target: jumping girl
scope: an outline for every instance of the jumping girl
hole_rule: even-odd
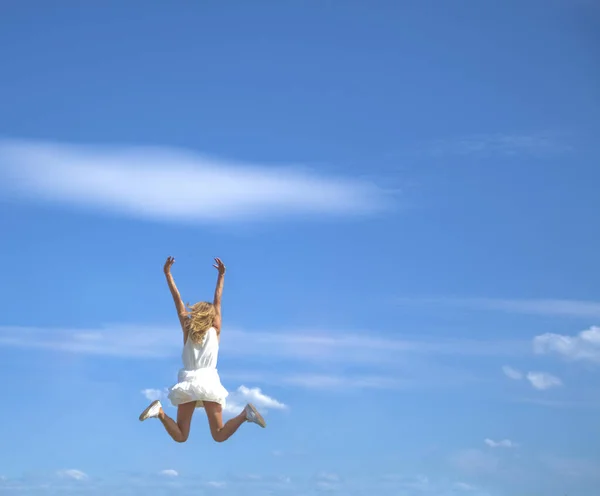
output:
[[[211,435],[216,442],[224,442],[245,422],[255,423],[264,428],[266,424],[263,418],[252,404],[247,404],[240,414],[223,424],[222,413],[228,392],[222,385],[216,368],[219,348],[221,325],[221,300],[226,267],[218,257],[213,265],[218,271],[218,278],[213,302],[199,302],[188,308],[183,303],[171,273],[171,268],[175,260],[169,256],[163,268],[177,311],[183,333],[183,368],[179,371],[177,384],[170,388],[168,397],[172,404],[178,408],[177,421],[166,415],[159,400],[153,401],[141,414],[138,420],[143,421],[150,418],[159,418],[167,432],[176,442],[183,443],[188,439],[192,417],[196,408],[204,408],[207,414]]]

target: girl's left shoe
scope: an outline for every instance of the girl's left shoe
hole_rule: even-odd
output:
[[[248,403],[245,408],[244,411],[246,415],[246,421],[254,423],[264,428],[266,427],[266,423],[263,417],[251,403]]]
[[[139,418],[140,422],[150,418],[157,418],[159,414],[162,407],[160,400],[155,400],[140,414]]]

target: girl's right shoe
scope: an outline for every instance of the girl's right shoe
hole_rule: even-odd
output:
[[[250,422],[254,423],[264,428],[266,427],[266,423],[263,417],[251,403],[248,403],[245,408],[244,411],[246,415],[246,420]]]
[[[139,418],[140,422],[150,418],[157,418],[159,414],[162,407],[160,400],[155,400],[140,414]]]

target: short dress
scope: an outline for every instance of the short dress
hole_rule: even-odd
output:
[[[216,329],[212,326],[205,335],[201,343],[194,343],[191,339],[187,339],[184,345],[182,356],[183,368],[178,371],[178,382],[169,389],[168,397],[173,406],[177,406],[184,403],[196,402],[196,408],[204,408],[204,401],[217,402],[225,409],[228,391],[222,386],[216,366],[218,357],[219,343]]]

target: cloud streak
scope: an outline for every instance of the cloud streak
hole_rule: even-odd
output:
[[[75,469],[68,469],[62,470],[57,472],[57,474],[60,478],[64,478],[73,480],[78,481],[83,481],[89,478],[87,474],[82,471]]]
[[[485,438],[484,443],[488,446],[492,448],[512,448],[517,447],[515,443],[508,439],[497,441],[491,440],[493,439]]]
[[[459,155],[466,156],[499,156],[510,157],[519,156],[542,157],[551,156],[572,150],[570,146],[560,140],[552,133],[513,134],[505,133],[498,133],[494,134],[479,134],[466,136],[452,140],[440,140],[430,143],[427,148],[428,154],[435,156]]]
[[[444,340],[437,338],[402,339],[383,335],[373,331],[350,332],[309,330],[267,332],[263,331],[224,329],[222,336],[221,362],[225,367],[221,375],[226,382],[237,385],[241,383],[343,392],[362,390],[397,390],[418,387],[455,387],[482,381],[482,377],[462,367],[447,364],[447,357],[460,356],[464,358],[492,357],[530,352],[530,341]],[[175,359],[181,352],[180,329],[169,326],[162,327],[147,325],[120,325],[116,324],[95,328],[52,329],[46,328],[0,326],[0,347],[34,349],[101,357],[114,357],[126,360],[150,360]],[[149,401],[164,398],[165,390],[149,388],[141,392]],[[279,367],[278,374],[266,369],[265,362]]]
[[[538,390],[545,390],[557,387],[563,385],[562,380],[554,375],[545,372],[531,371],[525,374],[518,370],[508,366],[503,366],[502,370],[505,376],[512,380],[520,381],[520,380],[525,379],[530,383],[532,387]]]
[[[526,377],[527,379],[534,388],[540,390],[545,390],[557,387],[562,386],[562,381],[557,377],[551,374],[543,372],[529,372]]]
[[[485,310],[548,316],[559,316],[583,318],[600,318],[600,302],[594,301],[559,299],[514,299],[492,298],[464,298],[441,297],[437,298],[397,298],[398,303],[415,305],[461,307]]]
[[[37,348],[55,351],[90,355],[123,357],[132,358],[158,358],[172,356],[180,349],[181,345],[174,330],[149,326],[134,326],[117,324],[93,329],[83,328],[59,329],[32,327],[6,326],[0,326],[0,346],[22,348]]]
[[[520,380],[524,377],[523,376],[522,372],[509,366],[503,366],[502,369],[503,373],[509,378],[513,380]]]
[[[321,175],[299,168],[266,166],[220,160],[184,150],[158,147],[101,147],[38,142],[0,140],[0,183],[6,193],[32,201],[63,204],[103,211],[127,217],[188,224],[271,219],[293,215],[334,216],[350,216],[376,213],[392,205],[390,194],[373,184],[346,178]]]
[[[348,362],[368,364],[394,362],[402,353],[413,356],[440,355],[484,356],[508,356],[528,352],[529,342],[524,340],[510,341],[501,341],[435,338],[414,340],[384,337],[373,330],[348,332],[320,330],[306,330],[269,332],[225,329],[223,335],[223,354],[229,356],[275,356],[291,360],[310,361]],[[180,353],[181,346],[179,329],[168,326],[110,324],[97,328],[57,328],[0,326],[0,347],[38,348],[72,353],[146,359],[173,357]]]
[[[179,474],[176,470],[171,469],[167,469],[160,471],[159,474],[164,477],[177,477],[180,475]]]

